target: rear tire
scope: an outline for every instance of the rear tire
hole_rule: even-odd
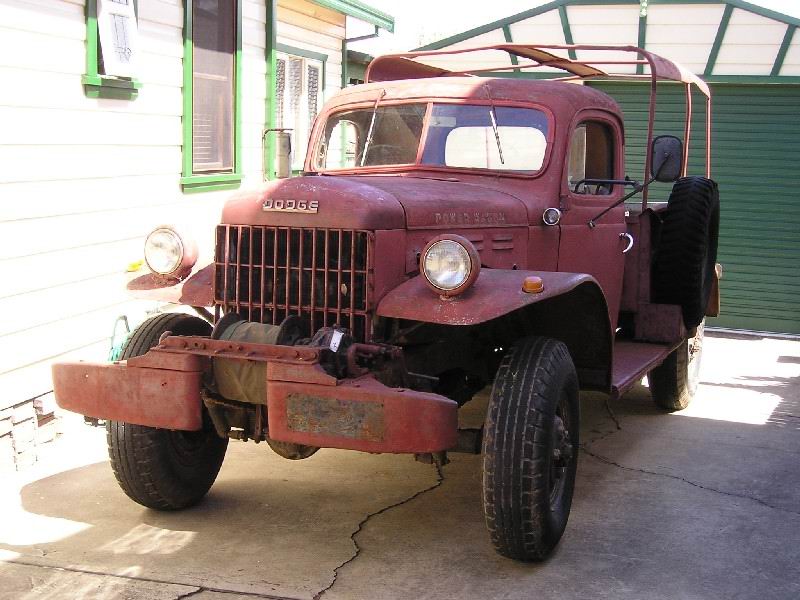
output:
[[[132,500],[146,507],[159,510],[177,510],[196,504],[204,497],[215,480],[224,458],[228,440],[219,437],[206,421],[201,431],[177,431],[132,424],[118,421],[108,421],[106,425],[108,450],[112,469],[121,488]],[[170,331],[175,335],[210,335],[211,325],[199,318],[182,314],[169,313],[155,316],[146,321],[133,332],[127,341],[121,355],[121,361],[143,354],[156,345],[163,332]]]
[[[653,400],[658,407],[671,412],[686,409],[696,393],[699,381],[699,372],[702,354],[702,344],[704,336],[704,322],[697,327],[696,336],[684,340],[679,347],[670,354],[661,365],[652,370],[648,375],[648,382]]]
[[[656,303],[681,305],[684,323],[687,329],[695,328],[704,318],[713,284],[717,251],[720,213],[718,187],[714,181],[701,177],[687,177],[678,180],[674,185],[667,208],[662,214],[663,222],[658,250],[653,269],[653,297]]]
[[[579,437],[578,378],[568,350],[563,343],[549,338],[535,337],[522,340],[504,358],[499,368],[491,393],[484,431],[483,492],[484,512],[492,543],[500,554],[517,560],[538,561],[545,559],[558,543],[566,526],[570,510],[576,473]]]

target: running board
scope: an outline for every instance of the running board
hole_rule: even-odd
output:
[[[681,342],[668,344],[637,342],[626,340],[619,340],[614,343],[613,360],[612,387],[612,398],[618,398],[644,377],[649,371],[661,364],[664,360]]]

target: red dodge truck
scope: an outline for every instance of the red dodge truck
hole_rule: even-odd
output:
[[[146,239],[145,256],[151,271],[128,286],[196,309],[199,316],[163,314],[146,321],[129,336],[120,361],[105,364],[65,363],[53,365],[55,395],[60,406],[106,422],[111,463],[121,488],[136,502],[155,509],[176,510],[199,502],[214,482],[230,439],[265,441],[282,457],[303,460],[321,447],[408,454],[443,465],[448,451],[483,453],[483,503],[491,541],[501,554],[520,560],[542,560],[555,547],[565,528],[571,506],[579,445],[579,390],[598,390],[617,397],[647,374],[655,404],[669,411],[686,407],[695,392],[705,316],[718,314],[716,257],[719,216],[718,185],[710,179],[710,101],[708,86],[673,62],[635,47],[502,45],[466,50],[421,52],[377,57],[369,67],[366,84],[344,89],[329,101],[314,122],[303,174],[236,194],[226,203],[214,235],[214,263],[198,265],[192,242],[172,227],[159,227]],[[580,82],[608,78],[641,79],[651,92],[644,174],[625,172],[624,115],[612,97]],[[686,122],[679,136],[654,136],[657,81],[686,89]],[[706,96],[705,174],[687,174],[693,87]],[[516,71],[562,73],[557,79],[504,77],[497,66],[454,68],[467,52],[516,56]],[[458,409],[488,384],[492,385],[482,429],[458,430]],[[675,182],[667,198],[647,198],[652,182]],[[570,49],[598,58],[580,61],[566,58]]]

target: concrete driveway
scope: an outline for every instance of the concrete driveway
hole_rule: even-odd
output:
[[[106,459],[104,432],[76,423],[46,449],[39,463],[12,481],[4,480],[0,494],[0,598],[28,600],[61,598],[240,600],[248,598],[402,599],[675,598],[800,598],[800,341],[707,336],[701,386],[694,404],[681,413],[667,415],[656,411],[644,386],[606,408],[602,395],[582,395],[582,443],[576,493],[568,528],[556,554],[544,564],[519,564],[494,554],[485,532],[480,501],[480,457],[455,454],[440,479],[435,469],[407,457],[324,450],[306,461],[290,462],[273,455],[267,446],[232,442],[219,479],[202,505],[180,513],[151,512],[128,500],[117,486]]]

